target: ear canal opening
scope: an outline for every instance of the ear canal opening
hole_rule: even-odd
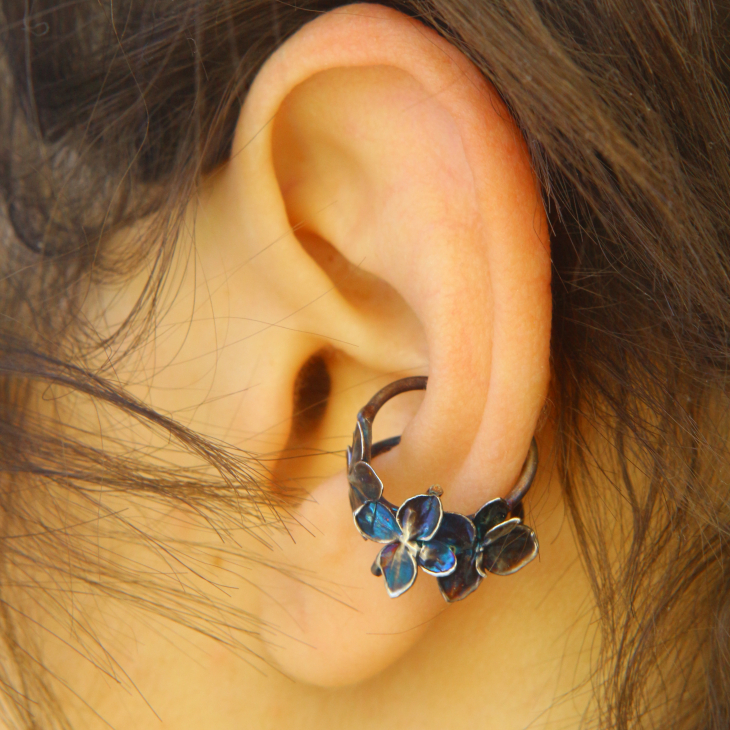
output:
[[[318,351],[308,358],[301,367],[296,377],[294,384],[292,421],[290,438],[299,440],[312,434],[317,429],[324,419],[327,409],[332,387],[332,381],[324,351]]]
[[[316,476],[318,469],[311,464],[322,454],[319,442],[321,432],[328,415],[333,387],[331,368],[334,351],[326,347],[313,352],[299,368],[292,387],[292,407],[287,440],[282,450],[277,452],[276,463],[272,470],[272,488],[285,498],[297,502],[307,493],[312,481],[318,482],[321,477]]]

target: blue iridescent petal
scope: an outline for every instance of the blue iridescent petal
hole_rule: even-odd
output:
[[[444,543],[438,541],[434,539],[424,543],[420,546],[417,560],[419,565],[427,572],[436,576],[446,576],[453,572],[456,568],[456,557],[452,548]]]
[[[382,496],[383,490],[383,486],[382,482],[368,462],[359,461],[353,465],[351,472],[348,476],[349,484],[364,497],[364,501],[376,501]]]
[[[473,521],[477,531],[477,541],[481,543],[487,532],[494,527],[506,520],[510,511],[508,503],[503,499],[494,499],[482,506],[473,517]]]
[[[533,530],[524,524],[517,518],[513,518],[499,525],[488,532],[485,538],[480,554],[477,559],[476,566],[480,574],[484,576],[488,572],[500,575],[508,575],[517,571],[529,563],[537,556],[539,548],[536,536]]]
[[[429,495],[418,495],[407,500],[402,504],[397,513],[397,520],[403,531],[405,539],[425,541],[431,539],[439,528],[443,514],[441,503],[437,496]]]
[[[437,578],[440,591],[445,600],[450,603],[464,599],[478,587],[482,579],[476,569],[473,552],[469,551],[458,556],[456,568],[452,573],[446,576]]]
[[[433,539],[444,543],[450,546],[454,551],[458,555],[465,551],[470,550],[474,547],[476,532],[475,526],[469,518],[457,513],[445,512],[438,530]]]
[[[355,522],[362,535],[371,540],[382,543],[390,542],[399,538],[401,531],[392,512],[386,506],[379,502],[367,502],[354,513]]]
[[[394,598],[400,596],[412,586],[416,578],[417,569],[416,563],[406,546],[399,542],[395,542],[385,546],[380,553],[378,562],[385,578],[387,589],[390,597]]]

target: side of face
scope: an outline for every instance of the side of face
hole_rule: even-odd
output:
[[[243,715],[257,728],[283,722],[296,727],[372,727],[383,716],[429,728],[456,716],[506,729],[531,722],[572,684],[586,658],[576,646],[587,630],[564,634],[588,594],[570,536],[561,530],[563,513],[547,460],[535,489],[541,506],[535,520],[543,555],[517,577],[487,577],[480,592],[446,609],[435,581],[422,575],[408,593],[393,601],[369,571],[377,549],[359,537],[348,500],[344,453],[359,409],[382,385],[407,375],[429,375],[429,390],[394,401],[378,419],[378,438],[403,433],[399,447],[375,460],[389,499],[398,504],[438,482],[444,489],[443,509],[467,514],[511,491],[545,405],[550,374],[551,274],[548,226],[523,139],[496,92],[453,46],[415,20],[375,5],[352,5],[317,18],[290,39],[263,66],[241,110],[230,160],[206,178],[188,209],[171,296],[152,338],[119,367],[118,376],[142,402],[173,415],[191,429],[259,457],[257,475],[272,497],[259,503],[241,531],[222,537],[193,514],[134,505],[140,525],[153,522],[173,545],[193,545],[200,570],[175,559],[185,585],[248,617],[248,665],[222,643],[171,622],[161,628],[119,605],[93,601],[106,622],[105,639],[125,657],[125,672],[175,727],[236,727]],[[149,708],[136,700],[128,704],[62,643],[48,641],[49,664],[85,679],[90,703],[123,722],[149,724]],[[145,274],[126,288],[100,290],[89,298],[89,313],[113,326],[130,312]],[[509,701],[496,710],[484,695],[507,697],[517,681],[527,702]],[[123,548],[119,556],[149,566],[148,545]],[[96,722],[70,693],[66,698],[84,722]],[[537,435],[549,454],[549,428]],[[576,656],[567,672],[564,656]]]

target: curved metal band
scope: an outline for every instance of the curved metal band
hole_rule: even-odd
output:
[[[366,405],[358,412],[357,419],[363,431],[363,461],[369,462],[373,458],[387,452],[399,444],[401,440],[400,436],[391,437],[372,444],[372,424],[375,417],[385,403],[401,393],[418,390],[427,390],[428,376],[414,376],[395,381],[389,384],[376,393]],[[505,499],[511,512],[515,512],[534,481],[538,465],[538,451],[536,442],[533,436],[524,464],[515,485]]]

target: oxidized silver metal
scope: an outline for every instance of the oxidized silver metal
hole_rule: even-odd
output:
[[[461,600],[475,590],[486,574],[509,575],[521,569],[537,556],[539,547],[535,532],[523,523],[522,500],[534,480],[538,462],[537,444],[533,438],[519,478],[506,498],[491,500],[470,516],[443,511],[440,487],[433,485],[425,493],[408,499],[399,507],[383,498],[383,484],[370,463],[372,459],[398,445],[400,437],[394,437],[372,444],[372,422],[383,404],[400,393],[427,388],[427,376],[400,379],[380,390],[358,414],[352,446],[347,448],[347,467],[350,503],[355,524],[363,538],[384,544],[371,569],[376,576],[384,576],[389,595],[396,598],[406,592],[416,580],[418,567],[437,578],[442,595],[449,602]]]

